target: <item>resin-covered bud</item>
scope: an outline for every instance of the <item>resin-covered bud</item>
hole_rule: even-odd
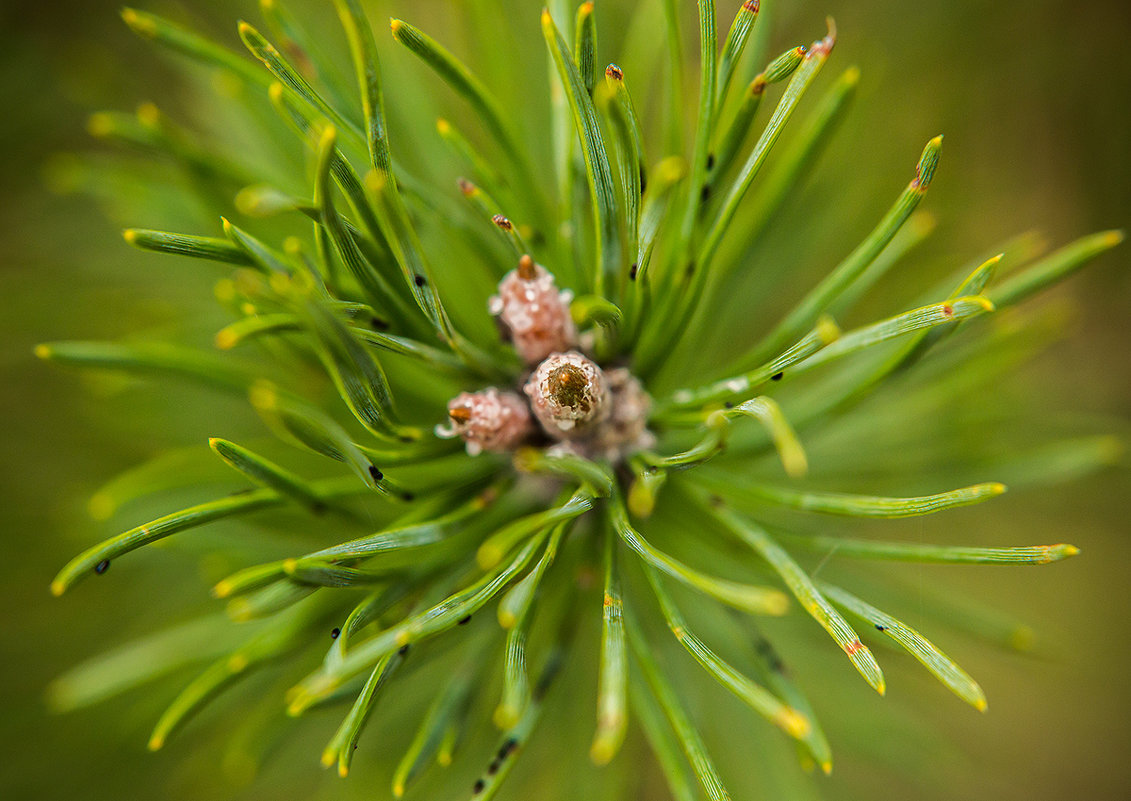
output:
[[[498,293],[489,300],[489,311],[496,316],[511,339],[518,355],[528,364],[535,364],[553,353],[569,350],[577,344],[577,333],[569,311],[571,292],[557,290],[553,275],[524,254],[517,268],[506,275],[499,284]]]
[[[590,435],[608,417],[610,410],[610,394],[604,374],[594,362],[578,352],[553,353],[539,365],[524,387],[535,415],[549,435],[561,439],[571,439]]]
[[[462,393],[448,403],[449,428],[437,427],[437,434],[446,437],[458,436],[465,441],[467,452],[472,456],[484,451],[501,452],[513,450],[533,432],[533,426],[527,405],[516,392],[501,392],[494,388],[489,388],[483,391],[474,393]]]

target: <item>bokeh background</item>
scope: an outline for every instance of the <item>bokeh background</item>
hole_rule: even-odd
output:
[[[120,338],[139,331],[214,330],[224,319],[209,301],[216,274],[137,252],[120,240],[121,226],[164,224],[175,230],[219,231],[214,214],[201,205],[170,203],[159,190],[168,177],[157,167],[137,179],[152,195],[152,205],[116,203],[112,153],[85,133],[89,113],[154,100],[174,116],[208,120],[208,94],[120,23],[116,1],[0,2],[0,334],[0,413],[5,424],[0,472],[0,539],[7,563],[0,589],[4,613],[0,642],[0,796],[7,798],[184,798],[385,797],[360,774],[344,783],[319,771],[312,758],[323,730],[281,750],[256,782],[217,766],[216,728],[196,727],[157,756],[144,751],[148,730],[176,683],[150,688],[68,716],[53,715],[44,700],[48,682],[78,660],[190,610],[159,575],[134,570],[127,580],[90,582],[59,600],[46,592],[51,576],[76,550],[114,531],[87,515],[88,495],[109,476],[166,448],[199,444],[235,411],[186,386],[164,391],[142,382],[83,376],[36,362],[31,348],[43,339]],[[1124,2],[1030,3],[766,0],[761,25],[770,25],[774,52],[815,38],[829,13],[841,29],[833,66],[860,65],[864,76],[854,112],[791,213],[813,214],[811,251],[832,260],[860,237],[903,184],[923,141],[945,133],[943,163],[926,205],[937,220],[929,259],[959,264],[1017,233],[1037,229],[1052,244],[1131,222],[1131,47],[1131,7]],[[838,769],[818,786],[828,798],[1120,799],[1131,795],[1131,690],[1127,681],[1131,478],[1125,456],[1110,467],[1057,488],[1012,494],[952,523],[929,521],[910,535],[982,542],[1074,542],[1083,556],[1045,569],[946,569],[949,591],[988,601],[1036,628],[1035,651],[1023,655],[958,640],[950,650],[987,690],[991,711],[982,717],[921,680],[870,706],[857,744],[834,742]],[[1015,384],[1047,411],[1049,430],[1066,417],[1128,441],[1131,253],[1124,245],[1040,301],[1063,304],[1071,316],[1070,334],[1017,374]],[[477,45],[457,29],[469,0],[368,3],[374,21],[393,13],[419,24],[467,56]],[[204,28],[238,51],[234,19],[259,17],[252,2],[161,2],[143,7]],[[393,89],[389,103],[402,105],[405,118],[433,115],[449,99]],[[570,797],[576,777],[544,759],[526,775],[546,775],[546,797]],[[315,29],[335,27],[329,0],[297,0],[290,5]],[[604,31],[623,31],[636,2],[598,0]],[[522,22],[515,33],[540,47],[536,2],[510,2]],[[598,58],[630,68],[616,33],[606,33]],[[542,60],[512,80],[537,96],[545,85]],[[902,727],[924,737],[898,737],[901,748],[878,754],[869,742]],[[560,749],[583,750],[571,737],[587,738],[588,710],[582,725],[562,727]],[[409,62],[378,29],[381,51],[394,73]],[[91,168],[78,165],[73,153],[100,152]],[[343,43],[335,31],[327,47],[340,57]],[[913,579],[929,583],[942,573],[924,569]],[[734,9],[718,4],[723,32]],[[650,799],[657,783],[644,780],[639,793]],[[1038,440],[1047,427],[1037,418],[1031,435]],[[196,584],[198,611],[209,602]]]

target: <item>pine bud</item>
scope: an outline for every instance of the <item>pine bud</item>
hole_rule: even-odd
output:
[[[611,406],[607,383],[601,369],[592,361],[579,352],[553,353],[539,365],[524,387],[536,416],[546,431],[555,438],[570,439],[587,436],[608,416]]]
[[[603,427],[598,447],[604,449],[608,459],[618,454],[622,456],[654,445],[656,439],[646,428],[652,401],[638,379],[626,368],[615,368],[605,372],[611,398],[611,412]]]
[[[493,387],[483,391],[474,393],[462,393],[448,403],[448,412],[451,428],[437,427],[437,435],[447,437],[458,436],[462,438],[470,455],[475,455],[483,451],[502,452],[514,449],[533,431],[527,404],[515,392],[500,392]]]
[[[568,308],[573,295],[567,291],[558,292],[553,275],[525,254],[520,260],[517,268],[506,275],[500,283],[498,293],[490,299],[489,310],[497,317],[509,334],[519,356],[528,364],[536,364],[551,354],[568,350],[576,345],[577,333]]]

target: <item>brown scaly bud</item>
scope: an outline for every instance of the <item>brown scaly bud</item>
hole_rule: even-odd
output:
[[[438,436],[447,437],[459,436],[465,441],[468,454],[475,455],[482,451],[501,452],[513,450],[533,432],[533,426],[527,406],[518,394],[513,392],[500,392],[493,387],[477,393],[462,393],[448,403],[448,412],[450,427],[437,426],[436,432]]]
[[[634,377],[628,369],[623,367],[604,371],[611,398],[611,413],[603,425],[598,440],[593,444],[608,458],[620,457],[652,446],[656,438],[646,429],[651,400],[638,379]]]
[[[535,415],[549,435],[559,439],[575,439],[591,435],[608,416],[610,411],[610,393],[603,373],[595,363],[580,353],[570,352],[552,354],[538,366],[524,387]]]
[[[498,293],[489,300],[489,310],[508,331],[517,353],[528,364],[535,364],[553,353],[569,350],[576,345],[577,335],[569,310],[572,293],[557,290],[553,276],[543,267],[534,263],[530,256],[523,255],[517,268],[506,275],[500,283]]]

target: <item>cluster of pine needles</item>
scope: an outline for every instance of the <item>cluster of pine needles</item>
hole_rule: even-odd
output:
[[[217,236],[129,228],[124,238],[138,248],[227,265],[216,296],[233,317],[208,350],[167,342],[58,342],[38,348],[51,361],[194,380],[248,401],[283,448],[211,439],[211,450],[248,486],[140,524],[79,554],[51,583],[56,596],[141,547],[219,520],[279,510],[271,520],[318,542],[310,550],[242,568],[214,585],[228,612],[176,627],[76,669],[53,688],[60,705],[73,707],[211,657],[157,721],[149,746],[157,750],[207,702],[258,667],[278,675],[289,715],[343,703],[347,710],[321,757],[345,776],[378,702],[430,661],[443,665],[444,681],[419,690],[433,697],[391,779],[398,798],[429,763],[449,764],[493,722],[499,740],[470,791],[477,800],[492,797],[539,726],[544,703],[572,659],[594,668],[592,761],[602,766],[616,759],[632,723],[639,726],[676,799],[730,797],[687,700],[666,664],[674,655],[663,628],[707,676],[798,744],[802,761],[831,770],[831,747],[794,671],[755,625],[755,616],[809,615],[877,693],[885,693],[885,674],[859,633],[892,640],[973,708],[987,708],[980,685],[918,630],[804,566],[810,557],[962,564],[1045,564],[1077,553],[1071,544],[989,548],[860,539],[828,532],[827,517],[905,518],[989,501],[1006,488],[993,481],[901,498],[832,492],[811,486],[804,440],[848,424],[883,444],[881,432],[914,428],[918,417],[992,383],[1040,334],[987,323],[1121,241],[1119,232],[1097,233],[1038,258],[1024,244],[958,269],[941,284],[916,289],[920,302],[876,322],[844,330],[837,324],[930,230],[916,211],[935,177],[943,138],[930,138],[907,183],[870,233],[782,315],[766,297],[732,298],[743,274],[764,269],[749,249],[810,172],[856,91],[860,73],[848,68],[825,90],[798,131],[781,137],[834,50],[836,29],[772,58],[749,47],[760,7],[743,2],[720,48],[713,1],[699,0],[698,99],[685,98],[683,43],[675,0],[662,0],[661,79],[647,81],[612,63],[601,71],[593,3],[556,2],[540,16],[545,49],[552,84],[504,98],[448,49],[408,22],[392,20],[392,38],[438,76],[468,119],[397,137],[385,111],[414,101],[383,84],[378,41],[357,0],[334,0],[356,75],[342,76],[281,2],[262,0],[270,38],[243,21],[238,32],[254,61],[151,13],[124,11],[134,32],[210,71],[222,103],[246,104],[255,125],[241,139],[288,137],[305,152],[307,170],[274,173],[224,156],[149,103],[136,114],[99,113],[91,132],[177,167],[197,195],[235,208]],[[491,324],[486,302],[501,277],[529,254],[573,294],[569,310],[589,356],[603,367],[627,367],[649,392],[651,445],[607,460],[562,452],[536,440],[508,453],[466,454],[461,441],[436,436],[449,400],[460,392],[521,385],[525,370]],[[770,324],[755,342],[734,342],[722,369],[691,357],[712,346],[713,315],[737,301]],[[95,497],[101,516],[166,485],[177,463],[159,460],[110,483]],[[436,141],[467,176],[442,187],[419,175]],[[831,453],[825,476],[853,476],[876,453],[856,448]],[[1062,446],[1067,462],[1101,461],[1092,439]],[[522,104],[545,104],[550,128],[524,131]],[[637,81],[666,87],[645,106],[628,89]],[[266,225],[288,225],[291,235],[269,242],[251,231]],[[780,95],[759,131],[754,121],[780,83]],[[475,716],[487,702],[491,723]]]

